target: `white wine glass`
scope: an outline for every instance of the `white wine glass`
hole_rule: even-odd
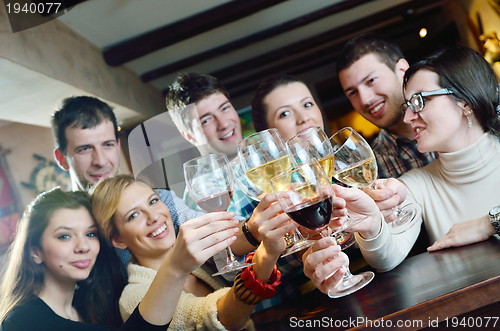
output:
[[[376,189],[375,184],[378,172],[376,159],[370,146],[360,134],[350,127],[347,127],[340,130],[331,137],[330,141],[334,151],[334,178],[339,181],[347,185],[362,188],[366,187]],[[416,203],[410,203],[401,208],[396,206],[393,210],[396,216],[396,220],[388,224],[390,232],[393,234],[403,233],[414,225],[422,211],[421,206]]]
[[[186,185],[190,194],[193,199],[201,209],[208,213],[213,212],[227,211],[232,200],[233,188],[233,175],[226,155],[221,153],[219,154],[210,154],[193,159],[184,163],[183,166]],[[244,263],[237,261],[229,246],[226,248],[227,264],[218,272],[211,276],[216,276],[244,268],[255,263]]]
[[[300,225],[312,230],[316,230],[324,237],[328,236],[328,232],[327,228],[332,216],[333,201],[334,193],[331,184],[331,178],[326,176],[322,168],[316,160],[310,162],[301,164],[281,174],[274,177],[271,182],[274,191],[284,211],[296,222]],[[358,275],[352,275],[347,267],[341,282],[332,289],[330,289],[328,295],[333,298],[347,295],[352,293],[367,285],[374,277],[374,272],[365,272]]]
[[[314,151],[308,154],[313,154],[318,160],[328,178],[332,178],[334,169],[334,160],[333,149],[326,133],[319,126],[314,126],[300,132],[286,142],[293,155],[293,150],[297,150],[305,140]],[[347,249],[355,243],[355,237],[353,233],[342,231],[336,234],[335,238],[337,242],[341,247],[342,250]],[[295,160],[307,160],[308,155],[307,151],[303,150],[295,153]],[[291,146],[297,146],[294,148]]]
[[[242,189],[245,193],[249,192],[255,199],[259,201],[267,194],[273,193],[270,181],[271,178],[289,169],[293,166],[290,153],[283,139],[277,129],[272,128],[251,135],[238,143],[237,147],[241,168],[245,173],[246,176],[237,180],[241,183],[243,181],[247,182],[246,177],[251,184],[246,188]],[[315,243],[306,239],[296,228],[291,235],[284,236],[287,243],[287,250],[281,255],[282,257],[293,254],[306,248]]]

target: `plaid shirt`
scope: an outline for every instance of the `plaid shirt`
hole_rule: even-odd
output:
[[[414,168],[418,168],[424,166],[433,161],[437,158],[437,153],[420,153],[417,148],[417,144],[414,139],[406,138],[390,133],[383,128],[372,144],[372,148],[376,158],[378,166],[378,178],[396,178],[400,176],[404,173]]]

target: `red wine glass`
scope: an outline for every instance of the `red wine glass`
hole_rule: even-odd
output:
[[[331,218],[333,205],[332,201],[334,194],[331,185],[331,179],[326,177],[322,168],[316,160],[311,162],[301,164],[286,172],[275,177],[271,180],[271,184],[280,204],[285,212],[296,222],[301,225],[312,230],[318,230],[324,238],[328,235],[327,227]],[[358,290],[368,284],[374,277],[373,272],[366,272],[353,276],[347,267],[341,281],[333,288],[328,291],[328,297],[335,298],[350,294]],[[337,230],[338,233],[343,230]],[[331,235],[335,236],[336,232]]]
[[[201,209],[208,213],[213,212],[227,211],[232,200],[233,188],[233,175],[226,155],[221,153],[219,154],[211,154],[193,159],[183,164],[185,180],[189,193],[193,199]],[[255,263],[243,263],[236,260],[229,246],[226,250],[227,263],[221,270],[212,276],[224,274],[232,271],[241,269]]]

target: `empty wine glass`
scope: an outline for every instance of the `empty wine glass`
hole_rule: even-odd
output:
[[[376,189],[375,184],[378,172],[376,159],[370,146],[362,136],[350,127],[347,127],[340,130],[331,137],[330,141],[334,151],[334,161],[335,165],[334,174],[335,179],[347,185],[362,188],[367,187]],[[416,203],[410,203],[401,208],[397,207],[393,208],[396,216],[396,220],[388,224],[391,233],[396,234],[404,232],[413,226],[421,213],[421,206]]]
[[[193,199],[201,209],[208,213],[213,212],[227,211],[232,200],[233,188],[233,176],[227,158],[226,154],[211,154],[193,159],[183,164],[185,180],[189,193]],[[229,246],[226,250],[227,264],[218,272],[213,274],[213,276],[224,274],[232,271],[241,269],[255,263],[243,263],[236,260]]]
[[[241,163],[241,167],[251,184],[247,188],[241,189],[245,192],[250,191],[251,197],[257,193],[261,193],[253,199],[260,201],[265,195],[273,192],[270,183],[270,179],[276,175],[283,172],[292,167],[292,162],[290,153],[283,139],[277,129],[271,128],[251,135],[238,143],[238,157]],[[295,229],[292,235],[286,236],[287,245],[287,249],[281,256],[283,257],[305,249],[314,243],[305,239],[299,231]],[[241,181],[246,181],[245,176]]]
[[[331,185],[331,179],[326,177],[322,168],[316,160],[310,162],[301,164],[281,174],[274,177],[271,181],[272,187],[284,211],[296,222],[302,226],[312,230],[317,230],[324,237],[328,236],[327,227],[330,221],[332,214],[334,192]],[[353,276],[347,267],[342,279],[342,281],[329,291],[328,295],[333,298],[348,295],[367,285],[374,277],[374,272],[366,272]]]
[[[325,132],[320,127],[316,126],[302,131],[297,134],[289,140],[287,141],[287,145],[293,154],[293,150],[297,151],[297,149],[302,148],[301,152],[295,152],[295,159],[298,160],[306,161],[308,157],[315,156],[318,160],[328,178],[333,178],[334,162],[333,149],[329,139]],[[337,232],[335,239],[343,251],[355,243],[355,237],[353,233],[347,232]],[[302,145],[304,141],[308,143],[310,147],[315,152],[308,152],[306,145]]]

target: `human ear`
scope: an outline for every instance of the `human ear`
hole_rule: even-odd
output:
[[[67,162],[67,160],[65,156],[59,148],[58,148],[54,150],[54,155],[56,160],[58,164],[63,170],[68,171],[70,168]]]
[[[114,247],[120,249],[126,249],[127,247],[127,245],[123,242],[121,236],[118,234],[116,234],[111,237],[111,242]]]
[[[31,255],[33,260],[36,264],[41,264],[43,263],[42,254],[41,250],[39,248],[35,247],[31,247],[30,252]]]
[[[404,59],[402,58],[397,61],[397,62],[394,69],[395,73],[402,78],[403,78],[406,71],[409,67],[409,63]]]
[[[189,133],[183,131],[179,131],[180,133],[183,137],[185,139],[190,143],[193,145],[196,145],[197,143],[196,139]]]

